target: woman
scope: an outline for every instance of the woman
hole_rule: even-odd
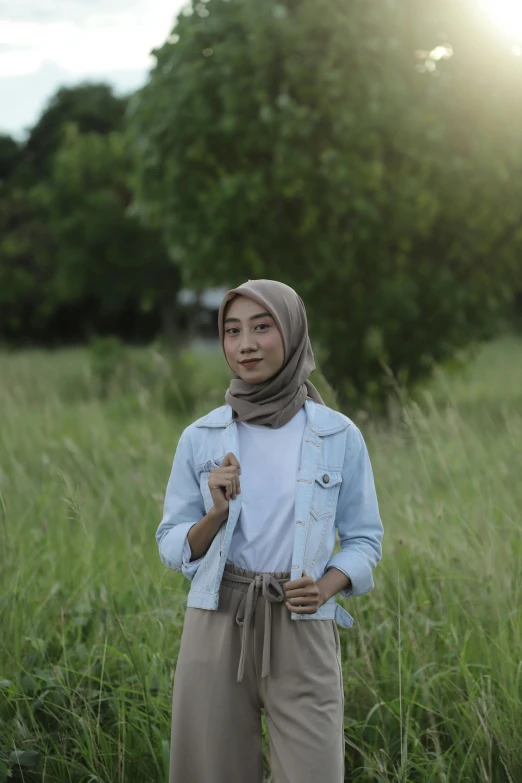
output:
[[[250,280],[225,294],[218,315],[220,342],[233,376],[223,405],[187,427],[180,436],[167,488],[163,518],[156,534],[162,563],[192,580],[174,681],[169,783],[263,783],[261,708],[265,710],[273,783],[341,783],[344,779],[344,700],[338,624],[347,628],[354,621],[334,597],[362,595],[373,588],[372,570],[381,558],[382,529],[370,460],[360,431],[346,416],[327,407],[308,377],[315,367],[303,301],[291,287],[273,280]],[[338,530],[341,551],[332,554]]]

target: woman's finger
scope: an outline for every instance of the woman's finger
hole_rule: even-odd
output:
[[[294,597],[304,596],[317,595],[319,590],[313,585],[309,585],[307,586],[290,589],[285,591],[287,598]]]
[[[221,463],[221,467],[225,467],[231,465],[232,465],[240,469],[240,465],[238,460],[232,452],[226,454]]]
[[[301,605],[306,606],[315,605],[318,603],[316,597],[300,596],[302,597],[295,597],[288,599],[288,603],[289,603],[293,606],[297,606]]]

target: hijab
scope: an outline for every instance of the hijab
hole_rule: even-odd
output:
[[[319,393],[308,377],[315,368],[314,356],[309,338],[305,307],[301,297],[289,286],[276,280],[260,279],[246,282],[226,292],[219,308],[218,323],[220,341],[224,354],[224,316],[227,303],[238,295],[246,296],[262,305],[273,317],[282,336],[284,351],[283,365],[273,377],[262,383],[252,384],[242,380],[235,372],[225,396],[225,402],[233,408],[233,420],[279,428],[292,419],[307,399],[325,405]]]

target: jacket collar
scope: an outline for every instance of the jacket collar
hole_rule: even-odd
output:
[[[308,424],[314,433],[320,436],[324,436],[336,433],[348,427],[351,423],[349,419],[333,409],[306,398],[304,406]],[[232,418],[232,409],[230,405],[226,404],[213,410],[209,413],[195,422],[195,427],[226,428],[235,421]]]

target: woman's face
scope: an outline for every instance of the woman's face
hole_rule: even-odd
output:
[[[282,367],[284,360],[284,347],[282,337],[274,319],[263,306],[243,295],[237,295],[225,309],[224,322],[224,348],[227,361],[232,370],[243,380],[252,384],[262,383],[275,375]],[[248,359],[258,359],[262,360],[249,366],[241,363]]]

